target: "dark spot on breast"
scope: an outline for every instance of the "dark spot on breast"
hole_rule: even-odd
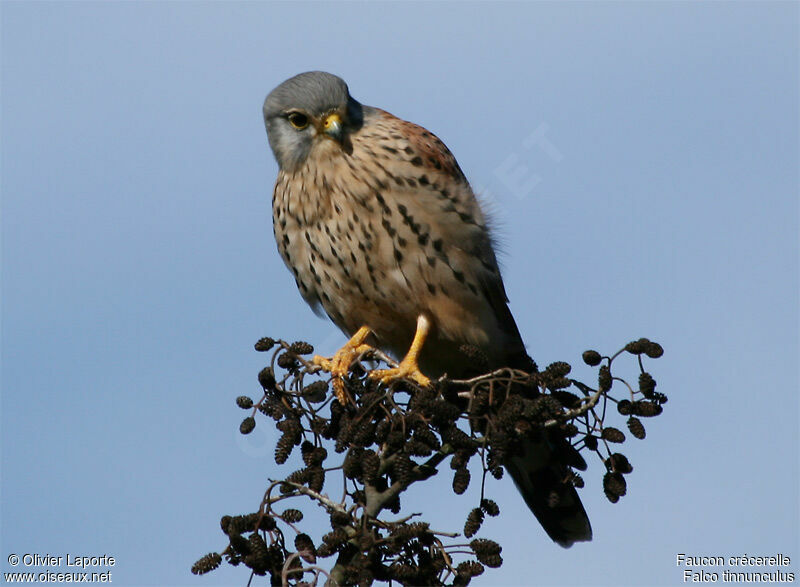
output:
[[[427,257],[426,258],[427,262],[430,267],[434,267],[436,263],[436,257],[429,256]]]
[[[415,180],[412,178],[407,178],[406,181],[410,187],[416,187],[417,185],[416,180]]]
[[[471,214],[465,213],[461,213],[459,212],[458,214],[461,220],[466,223],[471,224],[475,224],[475,220],[473,216]]]
[[[427,243],[429,238],[429,234],[427,233],[423,233],[425,234],[420,234],[418,237],[418,241],[420,245],[425,246]]]
[[[464,282],[465,278],[463,272],[453,270],[453,274],[456,279],[457,280],[462,283]]]
[[[400,249],[395,248],[394,251],[394,256],[398,263],[402,261],[403,257],[402,253],[398,250]]]
[[[410,163],[415,166],[421,166],[423,163],[421,157],[417,156],[410,160]]]
[[[410,155],[414,154],[414,150],[409,146],[404,147],[404,151],[405,153]]]
[[[435,294],[436,290],[435,286],[433,284],[427,283],[427,288],[430,294]]]
[[[432,242],[434,248],[437,252],[441,252],[442,251],[443,243],[442,239],[437,239]]]
[[[397,149],[387,146],[383,145],[382,148],[390,153],[394,154],[398,153]]]
[[[404,248],[405,247],[407,243],[406,239],[402,238],[403,237],[398,237],[397,240],[398,245],[402,248]]]
[[[382,224],[384,228],[389,235],[390,237],[394,237],[395,233],[396,233],[395,229],[391,226],[391,224],[388,220],[384,218],[382,221]]]
[[[422,175],[418,177],[418,180],[419,184],[424,186],[429,184],[429,181],[426,175]]]
[[[439,160],[433,157],[429,157],[429,160],[437,170],[441,170],[442,166]]]

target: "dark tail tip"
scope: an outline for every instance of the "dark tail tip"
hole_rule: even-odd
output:
[[[546,457],[552,457],[552,453],[543,455],[540,451],[537,456],[536,451],[528,451],[528,458],[513,458],[505,465],[526,503],[551,539],[562,547],[569,548],[576,542],[590,541],[592,537],[592,530],[590,522],[576,489],[568,480],[568,471],[567,467]],[[536,456],[545,457],[537,460]]]

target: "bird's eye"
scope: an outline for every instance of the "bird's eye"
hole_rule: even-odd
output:
[[[301,130],[307,127],[309,123],[308,117],[301,113],[297,112],[293,112],[288,115],[288,119],[292,126],[299,130]]]

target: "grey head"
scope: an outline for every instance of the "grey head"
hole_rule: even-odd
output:
[[[348,136],[363,124],[362,106],[350,96],[347,84],[340,78],[327,72],[313,71],[299,74],[285,81],[274,89],[266,98],[263,107],[263,113],[270,146],[281,170],[294,171],[302,165],[317,145],[325,145],[331,139],[346,153],[350,144]]]

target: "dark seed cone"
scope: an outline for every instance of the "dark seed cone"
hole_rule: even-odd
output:
[[[305,355],[310,354],[314,352],[314,347],[307,342],[303,341],[298,341],[291,344],[289,351],[297,355]]]
[[[406,485],[413,481],[413,471],[415,464],[407,455],[402,454],[397,456],[393,466],[395,477],[401,484]]]
[[[484,519],[484,512],[479,508],[472,509],[467,517],[464,529],[464,534],[467,538],[471,538],[473,536],[479,531]]]
[[[331,527],[334,529],[338,528],[342,526],[350,525],[352,521],[351,516],[345,512],[337,511],[333,511],[330,515],[330,519]]]
[[[499,515],[499,507],[497,503],[490,499],[485,498],[481,500],[481,508],[488,515],[493,517]]]
[[[293,438],[288,434],[284,433],[276,444],[275,455],[275,460],[277,464],[284,464],[288,458],[291,451],[294,446]]]
[[[601,438],[609,442],[616,443],[621,443],[625,441],[625,436],[623,432],[616,428],[610,427],[604,427],[601,433]]]
[[[260,371],[258,375],[258,380],[261,386],[266,390],[270,391],[274,390],[276,382],[273,370],[271,367],[266,367]]]
[[[635,355],[639,355],[645,352],[649,348],[651,343],[648,339],[644,338],[640,338],[639,340],[630,342],[625,346],[625,350],[630,353]]]
[[[473,577],[481,575],[484,571],[484,567],[479,563],[475,561],[464,561],[457,566],[456,570],[458,574],[463,575],[469,577]]]
[[[254,417],[247,417],[241,422],[239,430],[241,434],[246,435],[253,431],[256,425]]]
[[[305,562],[312,564],[316,563],[316,550],[310,536],[304,533],[299,533],[294,540],[294,544],[297,551]]]
[[[280,518],[287,522],[291,523],[295,523],[300,522],[303,518],[303,513],[297,509],[291,508],[286,510],[281,514],[280,513]]]
[[[380,459],[374,451],[368,450],[363,457],[361,465],[364,479],[367,483],[374,483],[377,479],[380,466]]]
[[[312,383],[304,387],[301,393],[303,398],[312,403],[319,403],[323,401],[327,398],[328,390],[328,381],[320,380]]]
[[[639,377],[639,388],[645,397],[650,398],[655,391],[656,383],[652,376],[646,372],[642,372]]]
[[[293,371],[297,368],[299,364],[297,360],[294,355],[288,352],[285,352],[278,357],[277,362],[278,366],[289,371]]]
[[[627,420],[627,425],[629,430],[634,437],[638,439],[644,439],[646,436],[646,432],[645,428],[642,423],[638,418],[632,416]]]
[[[612,503],[616,503],[620,497],[625,495],[627,489],[625,480],[622,474],[614,472],[607,472],[603,479],[603,485],[604,491],[607,497]]]
[[[598,376],[598,381],[599,389],[604,392],[608,391],[611,389],[613,381],[612,380],[612,376],[609,368],[606,364],[600,368]]]
[[[347,532],[341,527],[326,534],[322,537],[322,541],[326,544],[334,548],[335,548],[347,541],[348,537]]]
[[[221,555],[217,553],[209,553],[200,559],[192,565],[191,571],[193,574],[200,575],[207,573],[219,567],[222,561]]]
[[[557,391],[553,392],[553,396],[567,409],[572,409],[577,407],[580,405],[580,401],[579,397],[571,392],[562,390]]]
[[[470,542],[470,546],[479,561],[485,565],[494,568],[501,566],[502,560],[500,554],[502,550],[499,544],[491,540],[485,539],[475,539]]]
[[[245,563],[257,574],[265,574],[270,566],[270,553],[266,544],[260,534],[255,532],[248,537],[249,545],[252,553],[245,558]]]
[[[643,417],[654,417],[659,415],[663,412],[663,408],[658,403],[647,401],[638,401],[633,403],[633,413],[638,416]]]
[[[325,476],[325,472],[323,468],[319,466],[314,467],[309,467],[309,489],[319,493],[321,492],[324,486]]]
[[[293,472],[285,479],[286,482],[302,485],[306,484],[311,476],[308,468],[304,468]],[[295,487],[287,483],[280,485],[280,492],[283,494],[288,494],[297,491]]]
[[[594,350],[588,350],[583,353],[582,358],[585,363],[590,366],[597,366],[601,361],[601,354]]]
[[[470,480],[470,471],[465,467],[457,469],[454,475],[453,482],[453,489],[455,493],[460,495],[464,493],[468,487]]]
[[[648,357],[655,359],[659,358],[664,354],[664,350],[660,344],[654,342],[650,342],[649,346],[645,351]]]
[[[331,556],[336,553],[336,549],[332,547],[326,543],[322,543],[316,550],[316,555],[321,558],[326,558]]]
[[[613,453],[606,461],[606,465],[611,471],[624,474],[628,474],[632,472],[633,468],[625,455],[618,453]]]
[[[256,342],[254,346],[255,350],[259,352],[264,352],[268,351],[275,345],[275,341],[271,338],[267,337],[263,337]]]

